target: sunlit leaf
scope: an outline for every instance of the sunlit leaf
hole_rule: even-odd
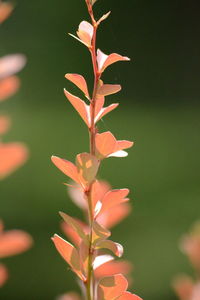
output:
[[[120,297],[115,300],[142,300],[140,297],[134,294],[132,294],[129,292],[124,292]]]
[[[69,264],[73,271],[78,275],[80,279],[84,281],[85,279],[85,277],[83,273],[82,275],[80,260],[78,253],[75,247],[71,244],[63,239],[59,236],[58,235],[54,235],[54,236],[52,239],[54,243],[56,248],[65,261]]]
[[[84,121],[89,128],[91,125],[90,109],[89,105],[88,105],[82,100],[80,98],[73,95],[66,90],[64,88],[64,91],[65,95],[72,105],[76,110]]]
[[[105,228],[101,225],[95,221],[94,220],[93,225],[92,238],[92,242],[94,246],[98,243],[104,240],[110,236],[111,235],[110,231]]]
[[[112,111],[120,104],[117,103],[113,103],[115,104],[112,104],[107,107],[102,108],[99,112],[95,117],[95,123],[96,123],[107,114]]]
[[[111,12],[110,10],[109,12],[105,14],[99,19],[97,23],[98,25],[103,21],[108,18]]]
[[[0,24],[4,22],[10,15],[13,10],[13,4],[9,2],[0,2]]]
[[[104,54],[99,48],[97,51],[97,60],[99,72],[101,72],[101,73],[110,65],[119,61],[128,61],[131,60],[127,57],[119,55],[120,54],[113,53],[109,55]]]
[[[114,257],[110,255],[98,255],[100,256],[96,256],[93,262],[93,268],[94,270],[98,269],[103,265],[111,261],[113,261]],[[96,272],[95,275],[96,277]]]
[[[108,210],[113,208],[113,207],[121,204],[128,201],[130,199],[126,198],[129,192],[129,190],[127,189],[117,189],[109,191],[104,195],[104,196],[101,202],[102,202],[101,214]]]
[[[20,86],[20,81],[18,77],[16,76],[10,76],[10,77],[0,80],[0,101],[3,101],[14,95],[18,90]]]
[[[104,277],[109,276],[115,275],[120,273],[124,275],[126,275],[130,273],[132,269],[132,267],[130,263],[126,261],[118,261],[112,260],[107,262],[106,262],[102,264],[98,267],[95,270],[95,277],[100,278]]]
[[[98,287],[98,300],[113,300],[118,299],[118,297],[122,295],[127,289],[128,285],[128,283],[126,279],[123,275],[119,274],[117,274],[117,275],[106,277],[100,280]]]
[[[87,84],[83,76],[78,74],[67,74],[66,73],[65,78],[69,80],[77,86],[85,95],[88,99],[90,98],[88,90]]]
[[[8,278],[8,273],[6,267],[2,264],[0,264],[0,288],[3,286]]]
[[[72,292],[71,293],[67,293],[62,295],[55,299],[58,300],[81,300],[80,296],[76,293]]]
[[[78,170],[80,181],[83,185],[87,185],[91,183],[94,180],[98,170],[99,166],[99,160],[94,156],[88,153],[80,153],[82,154],[78,154],[76,158],[76,165]]]
[[[61,158],[54,156],[52,156],[51,159],[52,161],[58,169],[60,169],[63,173],[69,177],[74,180],[74,181],[79,183],[79,179],[78,170],[76,166],[72,163],[71,162]]]
[[[2,135],[6,133],[10,127],[11,121],[9,117],[5,116],[0,116],[0,135]]]
[[[118,92],[121,90],[121,86],[116,84],[117,85],[111,84],[103,84],[98,90],[98,94],[104,96],[106,96],[117,93]]]
[[[20,54],[14,54],[10,55],[7,55],[1,58],[0,59],[0,79],[2,79],[6,77],[8,77],[17,73],[25,66],[26,62],[26,58],[24,55]]]

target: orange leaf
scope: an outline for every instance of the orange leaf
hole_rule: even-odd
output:
[[[106,96],[117,93],[118,92],[121,90],[121,86],[120,85],[108,84],[103,84],[98,90],[98,94],[102,96]]]
[[[115,226],[124,219],[128,216],[131,210],[131,206],[127,203],[125,203],[120,205],[119,205],[112,208],[112,210],[106,211],[102,214],[98,216],[96,220],[102,225],[107,228],[110,228]]]
[[[28,155],[28,153],[27,149],[23,144],[19,143],[9,143],[3,144],[5,143],[0,143],[0,179],[1,179],[7,176],[12,172],[16,170],[17,168],[24,164],[27,159]]]
[[[102,181],[94,180],[96,181],[92,184],[91,191],[91,198],[92,202],[93,212],[95,212],[95,208],[98,202],[102,200],[103,197],[110,188],[109,184],[107,182],[103,181]]]
[[[15,94],[18,90],[20,86],[20,80],[15,76],[10,76],[10,77],[0,80],[0,101],[3,101]]]
[[[90,98],[87,85],[86,81],[85,81],[84,77],[78,74],[67,74],[66,73],[65,78],[69,80],[77,86],[85,95],[88,99]]]
[[[118,297],[122,295],[126,290],[128,286],[128,283],[126,279],[123,275],[119,274],[111,276],[107,277],[106,277],[100,280],[98,287],[98,300],[113,300],[118,299]]]
[[[107,107],[102,108],[99,112],[95,117],[95,123],[96,123],[107,114],[113,110],[120,104],[117,103],[113,103],[115,104],[112,104]]]
[[[90,108],[85,102],[78,97],[75,96],[70,93],[66,90],[64,88],[64,91],[65,95],[72,105],[76,110],[84,121],[89,128],[91,125]]]
[[[80,39],[85,45],[89,47],[91,46],[91,42],[93,37],[94,28],[93,27],[90,23],[86,21],[82,21],[79,26],[79,28],[77,32],[77,34]]]
[[[97,60],[99,72],[101,73],[110,65],[116,62],[121,61],[128,61],[131,60],[127,57],[119,55],[120,54],[113,53],[109,55],[104,54],[99,48],[97,51]]]
[[[110,231],[105,228],[101,225],[95,221],[94,220],[93,225],[92,240],[93,246],[109,237],[111,235]]]
[[[13,9],[13,5],[11,3],[7,2],[0,2],[0,24],[4,22],[9,16],[11,13]]]
[[[66,175],[72,179],[76,182],[79,183],[79,179],[78,170],[76,166],[72,163],[71,162],[61,158],[54,156],[52,156],[51,159],[55,166],[59,169]]]
[[[82,154],[78,154],[76,158],[76,165],[77,167],[80,180],[80,182],[83,186],[87,186],[89,184],[94,180],[98,170],[99,166],[99,160],[94,156],[88,153],[80,153]]]
[[[81,299],[77,293],[72,293],[74,292],[70,293],[67,293],[62,295],[55,299],[58,300],[81,300]]]
[[[0,135],[1,135],[7,132],[10,126],[11,122],[10,118],[6,116],[0,116]]]
[[[109,276],[115,275],[121,273],[124,275],[126,275],[130,273],[132,269],[132,267],[130,263],[126,261],[108,261],[101,265],[97,268],[95,270],[95,277],[100,278],[104,277]]]
[[[82,274],[80,261],[78,253],[75,247],[68,242],[63,239],[59,236],[55,234],[53,238],[52,239],[54,243],[56,248],[65,261],[69,264],[73,271],[78,275],[81,280],[85,281],[85,277],[84,274]]]
[[[8,273],[6,267],[2,264],[0,264],[0,288],[3,286],[8,278]]]
[[[129,199],[125,197],[128,195],[129,191],[128,189],[116,189],[114,190],[108,191],[104,196],[102,200],[102,207],[100,212],[101,214],[108,210],[113,208],[113,207],[121,204],[128,201]]]
[[[23,231],[19,230],[8,230],[10,231],[6,231],[0,234],[0,258],[1,258],[18,254],[25,251],[30,248],[32,244],[32,240],[31,236],[27,233]]]

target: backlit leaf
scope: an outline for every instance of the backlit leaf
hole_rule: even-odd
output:
[[[119,61],[128,61],[131,60],[127,57],[119,55],[120,54],[113,53],[109,55],[104,54],[99,48],[97,51],[97,60],[99,72],[101,72],[101,73],[110,65]]]
[[[113,208],[113,207],[121,204],[128,201],[130,199],[126,198],[129,192],[129,190],[127,189],[116,189],[114,190],[108,191],[104,196],[102,200],[102,204],[101,213],[102,213],[108,210]]]
[[[129,292],[124,292],[120,297],[115,300],[142,300],[140,297],[134,294],[132,294]]]
[[[94,220],[93,225],[92,238],[92,242],[94,246],[98,243],[104,240],[110,236],[111,235],[110,231],[105,228],[101,225],[95,221]]]
[[[76,85],[85,95],[88,99],[90,98],[89,95],[87,84],[83,76],[78,74],[66,74],[65,77],[67,79]]]
[[[117,275],[106,277],[100,280],[98,287],[98,300],[113,300],[118,299],[118,297],[122,295],[127,289],[128,285],[128,283],[126,279],[123,275],[119,274],[117,274]]]
[[[84,186],[88,185],[89,184],[94,180],[98,170],[99,166],[99,160],[94,156],[88,153],[80,153],[82,154],[78,154],[76,158],[76,165],[78,170],[80,181]]]
[[[64,88],[64,91],[65,95],[72,105],[76,110],[84,121],[89,128],[91,125],[90,108],[85,102],[78,97],[75,96],[70,93],[66,90]]]
[[[10,77],[0,80],[0,101],[3,101],[15,94],[18,90],[20,86],[20,81],[18,77],[16,76],[10,76]]]
[[[72,163],[71,162],[61,158],[54,156],[52,156],[51,159],[52,161],[58,169],[59,169],[66,175],[76,182],[80,183],[79,182],[79,179],[78,170],[76,166]]]
[[[121,257],[123,254],[123,246],[118,243],[108,240],[105,240],[101,242],[96,245],[96,249],[107,249],[111,251],[112,253],[118,257]]]
[[[106,262],[95,269],[95,277],[100,278],[104,277],[109,276],[115,275],[121,273],[121,274],[126,275],[130,273],[132,269],[132,267],[130,263],[126,261],[118,261],[112,260],[107,262]]]
[[[0,288],[3,286],[8,278],[8,273],[6,267],[2,264],[0,264]]]
[[[20,54],[14,54],[10,55],[7,55],[1,58],[0,59],[0,79],[2,79],[6,77],[8,77],[17,73],[25,66],[26,62],[26,58],[24,55]]]
[[[83,273],[82,275],[80,260],[78,253],[75,247],[71,244],[63,239],[59,236],[55,234],[53,238],[52,239],[54,243],[56,248],[65,261],[69,264],[73,271],[78,275],[80,279],[84,281],[85,279],[85,277]]]
[[[98,93],[99,95],[106,96],[117,93],[118,92],[121,90],[121,86],[116,84],[117,85],[111,84],[104,84],[99,88]]]

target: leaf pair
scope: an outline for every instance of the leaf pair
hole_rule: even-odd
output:
[[[121,274],[117,274],[117,275],[106,277],[100,280],[98,287],[98,300],[141,300],[141,298],[137,296],[126,291],[128,287],[128,283],[126,278],[122,275]]]
[[[81,153],[76,156],[76,165],[75,165],[69,161],[66,160],[55,156],[52,156],[52,161],[63,173],[69,177],[74,181],[79,184],[85,189],[87,188],[94,179],[97,173],[99,166],[99,160],[95,157],[92,155],[88,153]]]

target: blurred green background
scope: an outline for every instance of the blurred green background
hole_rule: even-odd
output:
[[[96,15],[100,16],[107,11],[112,10],[110,18],[104,23],[99,31],[98,46],[106,53],[116,52],[133,58],[130,63],[121,63],[114,65],[104,75],[105,82],[122,83],[123,89],[119,95],[107,99],[108,103],[120,102],[120,108],[105,118],[100,124],[101,131],[111,130],[119,138],[133,139],[136,146],[130,150],[128,158],[105,160],[101,173],[102,177],[110,181],[114,188],[130,187],[134,212],[126,220],[113,230],[113,238],[125,246],[125,257],[134,263],[134,284],[132,289],[142,297],[149,300],[172,300],[176,299],[170,285],[172,279],[177,273],[184,272],[193,273],[187,260],[178,249],[179,238],[200,215],[200,188],[199,184],[200,150],[199,132],[200,128],[200,107],[199,103],[200,91],[199,79],[200,59],[200,33],[199,2],[179,0],[164,1],[134,0],[130,1],[98,0],[95,6]],[[24,141],[30,149],[30,158],[25,166],[0,183],[0,215],[8,228],[21,228],[31,233],[35,242],[34,247],[24,254],[4,260],[10,271],[10,280],[1,290],[0,300],[51,300],[65,291],[77,289],[74,275],[68,270],[67,266],[57,253],[50,239],[53,233],[60,233],[58,211],[62,210],[79,217],[81,213],[71,202],[62,183],[66,178],[49,162],[52,153],[72,161],[77,153],[88,150],[88,134],[85,126],[63,95],[63,87],[68,87],[72,92],[76,90],[63,78],[66,72],[75,72],[85,75],[91,87],[92,73],[89,56],[85,47],[69,37],[66,32],[75,32],[80,21],[88,18],[84,0],[37,1],[17,0],[16,8],[13,14],[0,28],[0,55],[19,52],[25,53],[28,59],[28,64],[21,74],[22,86],[18,94],[1,105],[1,112],[6,113],[12,117],[13,126],[3,141]]]

